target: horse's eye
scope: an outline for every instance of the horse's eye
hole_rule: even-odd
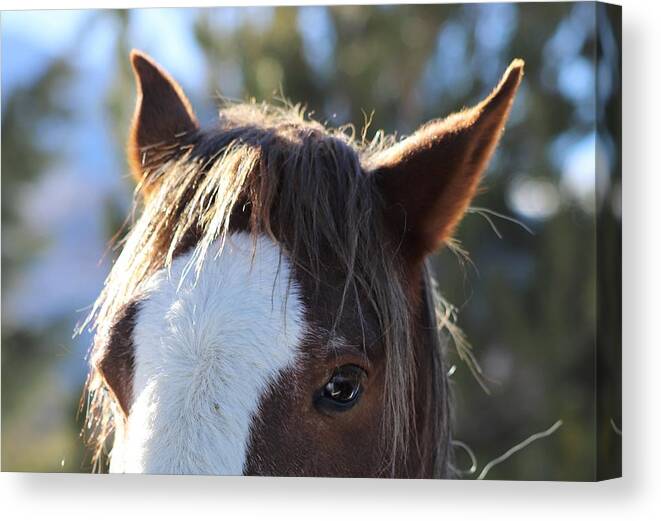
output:
[[[361,394],[362,388],[362,381],[366,371],[355,365],[345,365],[336,369],[333,375],[320,392],[317,402],[318,406],[342,410],[350,408],[356,403]]]

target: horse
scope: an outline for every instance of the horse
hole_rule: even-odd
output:
[[[523,74],[523,61],[513,60],[495,89],[480,103],[445,118],[431,121],[403,140],[377,132],[373,140],[358,140],[345,129],[316,122],[299,106],[258,103],[227,103],[214,126],[202,128],[181,86],[149,56],[134,49],[130,57],[137,85],[137,99],[128,142],[127,153],[141,213],[124,238],[122,248],[86,323],[94,332],[86,387],[88,439],[98,460],[109,461],[109,472],[179,474],[423,478],[453,478],[451,412],[446,341],[453,322],[430,274],[429,255],[453,241],[453,233],[470,203],[502,133]]]

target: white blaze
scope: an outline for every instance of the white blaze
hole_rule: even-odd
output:
[[[217,244],[211,247],[198,277],[191,271],[179,288],[182,274],[191,258],[191,253],[175,259],[169,273],[165,270],[158,272],[149,283],[146,299],[139,306],[134,331],[135,369],[133,391],[134,399],[125,432],[118,432],[111,456],[111,472],[177,473],[229,475],[241,474],[244,466],[252,420],[257,414],[261,397],[281,371],[295,362],[304,330],[303,308],[297,286],[290,282],[291,266],[277,245],[269,239],[260,236],[253,256],[253,240],[246,232],[230,235],[221,256],[216,256]]]

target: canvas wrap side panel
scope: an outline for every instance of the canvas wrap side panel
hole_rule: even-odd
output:
[[[622,385],[622,239],[621,218],[622,164],[621,159],[622,145],[621,125],[622,107],[621,69],[622,10],[620,6],[598,3],[596,9],[597,44],[596,49],[596,162],[597,283],[596,396],[596,447],[597,453],[596,480],[603,480],[620,477],[622,473],[622,405],[621,401]]]

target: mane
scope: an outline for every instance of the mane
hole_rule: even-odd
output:
[[[123,248],[87,320],[82,326],[96,332],[90,354],[91,368],[87,382],[87,434],[96,464],[102,464],[116,420],[122,413],[96,365],[116,317],[123,308],[139,298],[150,275],[169,266],[183,248],[195,248],[186,275],[194,277],[207,255],[220,255],[226,239],[238,222],[245,224],[253,236],[266,235],[276,241],[292,263],[322,285],[326,268],[320,252],[332,253],[333,262],[344,276],[342,303],[337,314],[336,326],[346,299],[360,296],[377,319],[386,359],[384,435],[390,457],[384,463],[394,469],[411,439],[414,415],[413,392],[415,373],[412,339],[412,315],[395,246],[384,240],[385,232],[380,216],[381,197],[365,168],[371,156],[395,142],[395,138],[378,132],[373,140],[357,139],[353,127],[331,128],[305,117],[302,107],[248,103],[225,106],[220,112],[218,128],[182,137],[178,146],[163,149],[160,164],[148,170],[136,191],[136,205],[145,200],[142,213],[124,239]],[[434,362],[438,413],[445,420],[435,428],[439,443],[449,447],[447,388],[441,341],[435,333],[445,330],[456,338],[452,312],[442,299],[433,298],[433,288],[428,287],[429,311],[434,329]],[[448,458],[446,448],[435,463],[438,468],[446,468]],[[428,275],[426,286],[432,286]]]

